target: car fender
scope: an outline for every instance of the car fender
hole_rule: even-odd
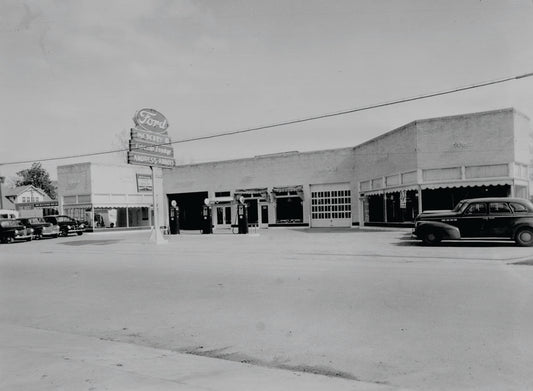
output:
[[[423,221],[418,223],[416,230],[417,235],[421,234],[430,230],[435,233],[440,235],[442,239],[460,239],[461,237],[460,232],[458,228],[449,224],[444,223],[436,221]]]
[[[513,237],[514,237],[518,230],[522,228],[526,228],[533,229],[533,218],[528,218],[524,217],[524,218],[517,219],[513,225],[512,231],[513,233]]]

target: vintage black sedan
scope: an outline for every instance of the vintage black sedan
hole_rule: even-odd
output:
[[[16,220],[12,219],[7,219],[3,220],[0,220],[0,243],[10,243],[16,240],[22,240],[31,241],[33,237],[33,228],[27,228]]]
[[[519,198],[505,198],[486,198],[466,199],[459,202],[453,210],[443,211],[427,211],[418,215],[415,220],[414,235],[428,245],[434,245],[443,240],[455,240],[464,238],[505,239],[511,239],[521,246],[533,246],[533,205],[530,201]]]
[[[23,225],[27,227],[33,228],[33,233],[34,237],[40,239],[44,237],[58,237],[60,233],[60,229],[59,226],[46,221],[41,217],[31,217],[27,218],[18,218],[17,220]]]
[[[85,230],[85,227],[82,223],[81,225],[74,219],[68,216],[64,215],[55,215],[53,216],[45,216],[44,220],[55,225],[59,226],[61,236],[68,236],[69,234],[73,234],[82,235]]]

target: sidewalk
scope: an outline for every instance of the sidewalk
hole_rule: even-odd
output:
[[[222,390],[226,391],[245,390],[315,390],[390,391],[399,389],[389,386],[299,372],[255,366],[248,364],[204,357],[96,338],[13,325],[3,324],[0,328],[0,367],[1,371],[0,390],[23,391],[64,390],[74,391],[119,390]]]

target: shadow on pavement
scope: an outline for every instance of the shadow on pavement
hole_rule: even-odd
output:
[[[75,241],[71,241],[59,243],[59,244],[73,246],[94,245],[108,245],[117,243],[121,241],[122,240],[79,240]]]
[[[397,231],[397,229],[377,228],[360,228],[338,227],[334,227],[330,228],[324,227],[326,228],[287,228],[290,230],[296,232],[309,233],[313,234],[328,233],[350,233],[367,232],[371,233],[372,232],[390,232]]]
[[[399,242],[393,243],[393,245],[398,246],[421,247],[429,248],[436,247],[446,247],[465,248],[470,247],[474,248],[485,247],[517,247],[514,241],[490,240],[472,240],[450,241],[443,241],[437,244],[430,246],[425,244],[420,240],[414,239],[409,236],[411,235],[404,235]]]

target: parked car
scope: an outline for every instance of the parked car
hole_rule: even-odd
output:
[[[64,215],[55,215],[53,216],[45,216],[44,220],[55,225],[59,226],[61,236],[68,236],[69,234],[73,234],[82,235],[85,230],[85,225],[79,225],[76,220],[68,216]]]
[[[0,243],[10,243],[16,240],[22,240],[31,241],[33,236],[33,228],[27,228],[16,220],[12,219],[7,219],[3,220],[0,220]]]
[[[502,198],[485,198],[467,199],[460,201],[453,210],[445,211],[430,211],[419,214],[415,220],[414,235],[428,245],[433,245],[447,239],[476,238],[486,238],[509,239],[514,240],[519,246],[533,246],[533,205],[530,201],[519,198]]]
[[[33,229],[33,234],[35,238],[52,237],[58,237],[60,233],[60,229],[58,225],[46,221],[41,217],[32,217],[30,218],[21,218],[17,219],[23,226],[29,227]]]

